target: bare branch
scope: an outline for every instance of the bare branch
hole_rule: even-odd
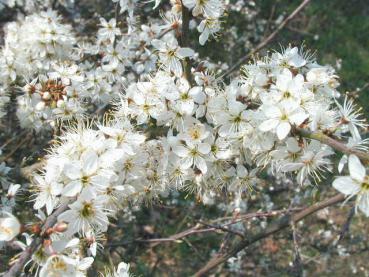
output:
[[[233,234],[242,237],[240,238],[244,238],[244,236],[241,232],[234,230],[233,230],[226,226],[228,225],[223,226],[219,225],[215,225],[207,223],[200,221],[199,222],[199,223],[207,227],[211,227],[212,228],[221,230],[227,233]]]
[[[369,153],[366,153],[349,147],[344,144],[344,143],[334,139],[320,132],[312,132],[308,130],[300,128],[297,128],[297,132],[303,137],[312,139],[317,140],[325,144],[330,146],[336,150],[346,154],[354,154],[364,162],[369,164]]]
[[[286,215],[281,218],[273,223],[267,228],[263,231],[255,235],[247,237],[243,240],[240,240],[236,245],[227,252],[223,254],[218,255],[213,258],[202,268],[193,275],[197,277],[204,276],[216,267],[226,261],[231,257],[235,255],[239,252],[245,248],[258,241],[263,239],[288,227],[291,223],[295,223],[316,212],[320,210],[338,203],[343,201],[345,198],[343,194],[339,194],[322,202],[319,202],[293,215]]]
[[[46,232],[48,229],[53,227],[57,222],[57,217],[67,209],[70,202],[63,204],[52,214],[47,218],[43,226],[40,234],[34,237],[32,243],[23,251],[18,259],[11,267],[8,272],[6,272],[2,277],[14,277],[20,274],[23,269],[25,265],[32,257],[33,253],[35,253],[42,244],[45,238],[47,237]]]
[[[190,13],[189,9],[184,6],[182,1],[181,0],[182,6],[182,27],[180,40],[180,46],[183,47],[187,47],[189,46],[189,42],[188,38],[189,34],[189,29]],[[191,63],[190,58],[187,57],[183,60],[184,74],[185,77],[189,83],[192,83],[191,68]]]
[[[221,77],[225,77],[229,75],[238,68],[242,64],[246,61],[252,56],[269,44],[275,37],[287,24],[290,21],[306,7],[310,2],[310,0],[305,0],[301,2],[301,3],[289,16],[285,18],[277,28],[265,39],[261,42],[253,49],[246,55],[243,57],[238,61],[224,73]]]

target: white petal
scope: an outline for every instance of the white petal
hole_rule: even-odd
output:
[[[265,121],[259,125],[259,130],[261,130],[263,132],[269,131],[275,128],[279,123],[280,122],[276,119],[270,119]]]
[[[207,29],[206,31],[204,31],[200,34],[199,39],[200,46],[201,45],[203,46],[205,44],[209,37],[209,33]]]
[[[296,153],[300,151],[300,148],[298,142],[295,138],[288,138],[286,141],[287,148],[289,152],[291,152]]]
[[[179,48],[177,51],[177,55],[182,58],[189,57],[193,56],[195,52],[190,48]]]
[[[79,162],[74,161],[65,165],[64,170],[65,175],[69,178],[73,180],[78,179],[82,176],[81,170],[81,166]]]
[[[190,89],[192,90],[189,91],[189,95],[191,95],[195,102],[199,104],[203,104],[205,102],[206,98],[206,96],[202,89],[202,87],[197,86]]]
[[[350,176],[355,180],[356,180],[361,183],[362,182],[363,182],[366,175],[366,171],[364,166],[361,163],[358,157],[354,155],[350,155],[349,158],[349,168]]]
[[[81,158],[83,166],[83,170],[84,174],[89,175],[91,175],[96,172],[96,171],[98,167],[98,157],[95,151],[85,151],[81,156]]]
[[[281,167],[281,170],[284,172],[288,172],[295,171],[301,168],[304,165],[301,163],[287,163]]]
[[[265,108],[265,105],[263,111],[265,115],[269,118],[273,118],[280,117],[281,115],[281,110],[276,106],[266,106]]]
[[[68,210],[58,216],[58,221],[70,222],[74,220],[76,215],[75,213],[76,212],[72,210]]]
[[[182,1],[184,5],[185,6],[189,9],[191,9],[195,6],[196,2],[195,0],[184,0]]]
[[[200,143],[198,147],[198,151],[202,154],[204,154],[204,155],[209,153],[211,149],[210,145],[206,143]]]
[[[297,126],[303,123],[304,121],[308,116],[308,115],[302,112],[299,112],[294,114],[289,117],[291,123],[296,124]]]
[[[183,169],[187,169],[191,167],[193,165],[193,161],[192,157],[186,157],[188,158],[183,158],[181,161],[180,167]]]
[[[343,155],[339,162],[338,167],[338,172],[341,173],[343,169],[345,164],[346,164],[348,160],[347,155]]]
[[[248,172],[246,168],[242,165],[237,165],[237,176],[243,178],[247,176],[248,174]]]
[[[207,172],[207,165],[205,160],[201,158],[197,157],[194,162],[196,167],[204,174]]]
[[[369,192],[367,192],[362,195],[361,196],[358,205],[359,209],[368,217],[369,217]]]
[[[82,184],[80,180],[73,180],[75,181],[71,181],[66,187],[65,186],[62,192],[62,195],[69,197],[74,197],[76,195],[80,192],[82,188]]]
[[[48,215],[50,215],[51,214],[53,210],[55,205],[54,201],[50,198],[46,201],[46,210]]]
[[[287,122],[283,122],[279,124],[277,128],[277,135],[280,140],[283,140],[289,133],[291,129],[291,125]]]
[[[348,176],[343,176],[336,179],[335,179],[332,185],[333,185],[333,187],[342,193],[346,195],[353,195],[357,194],[360,190],[360,186],[353,180]]]
[[[89,268],[92,264],[94,260],[94,258],[90,257],[86,257],[88,258],[85,258],[81,261],[80,262],[78,266],[78,269],[81,270],[85,270]]]
[[[151,43],[155,48],[159,50],[164,51],[166,50],[166,46],[165,42],[161,41],[163,40],[154,39]]]
[[[189,153],[189,150],[183,146],[177,146],[173,148],[173,152],[180,157],[187,157]]]

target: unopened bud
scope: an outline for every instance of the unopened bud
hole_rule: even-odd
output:
[[[35,234],[39,234],[41,231],[41,226],[38,224],[33,224],[30,228],[31,233]]]
[[[66,231],[68,227],[68,224],[64,222],[59,222],[53,227],[55,228],[53,228],[55,232],[57,232],[61,233]]]
[[[47,239],[46,238],[43,242],[44,247],[47,248],[52,244],[51,240]]]
[[[35,110],[42,111],[44,109],[45,105],[45,103],[41,101],[42,102],[37,103],[35,107],[37,109]]]
[[[64,100],[58,100],[57,103],[57,107],[60,108],[65,106],[65,104]]]
[[[49,100],[51,98],[51,94],[48,92],[44,92],[42,96],[42,99],[45,100]]]

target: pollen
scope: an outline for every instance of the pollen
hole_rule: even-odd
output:
[[[369,191],[369,176],[366,176],[363,183],[361,185],[361,189],[365,191]]]
[[[84,202],[83,204],[83,208],[81,209],[80,213],[82,217],[88,218],[95,215],[95,210],[92,204],[93,203],[88,202]]]
[[[51,265],[54,270],[61,271],[65,271],[67,270],[67,266],[65,262],[57,256],[53,257],[52,260]]]

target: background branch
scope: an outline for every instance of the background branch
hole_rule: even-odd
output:
[[[220,255],[217,255],[213,258],[202,268],[197,272],[193,275],[197,277],[204,276],[216,267],[230,258],[234,256],[239,252],[245,248],[258,241],[265,238],[286,228],[292,223],[295,223],[316,212],[320,210],[338,203],[343,201],[345,198],[343,194],[339,194],[335,196],[324,201],[319,202],[293,215],[286,215],[281,218],[273,223],[267,228],[263,231],[255,235],[246,237],[246,239],[238,241],[235,246],[225,253]]]
[[[287,24],[290,21],[306,7],[310,2],[310,0],[305,0],[300,3],[300,4],[289,16],[285,18],[277,28],[265,39],[261,42],[253,49],[246,55],[239,60],[224,73],[220,78],[225,77],[231,74],[231,73],[239,68],[239,66],[249,59],[252,56],[269,44],[276,36]]]
[[[366,153],[349,147],[343,143],[328,136],[320,132],[312,132],[308,130],[300,128],[296,128],[297,132],[303,137],[312,139],[317,140],[343,153],[348,154],[354,154],[364,162],[369,164],[369,153]]]
[[[181,36],[179,41],[181,47],[189,47],[189,40],[188,38],[189,34],[189,29],[190,13],[189,9],[184,6],[182,1],[181,0],[182,6],[182,27]],[[191,67],[191,62],[189,57],[187,57],[183,60],[184,76],[190,84],[192,84]]]
[[[33,253],[35,253],[42,244],[46,236],[46,231],[51,228],[55,225],[57,221],[57,217],[62,213],[68,209],[69,201],[68,203],[63,204],[52,214],[47,218],[45,222],[39,235],[34,236],[32,243],[23,251],[18,259],[11,267],[8,272],[6,272],[2,277],[14,277],[19,275],[23,269],[25,265],[32,257]]]

